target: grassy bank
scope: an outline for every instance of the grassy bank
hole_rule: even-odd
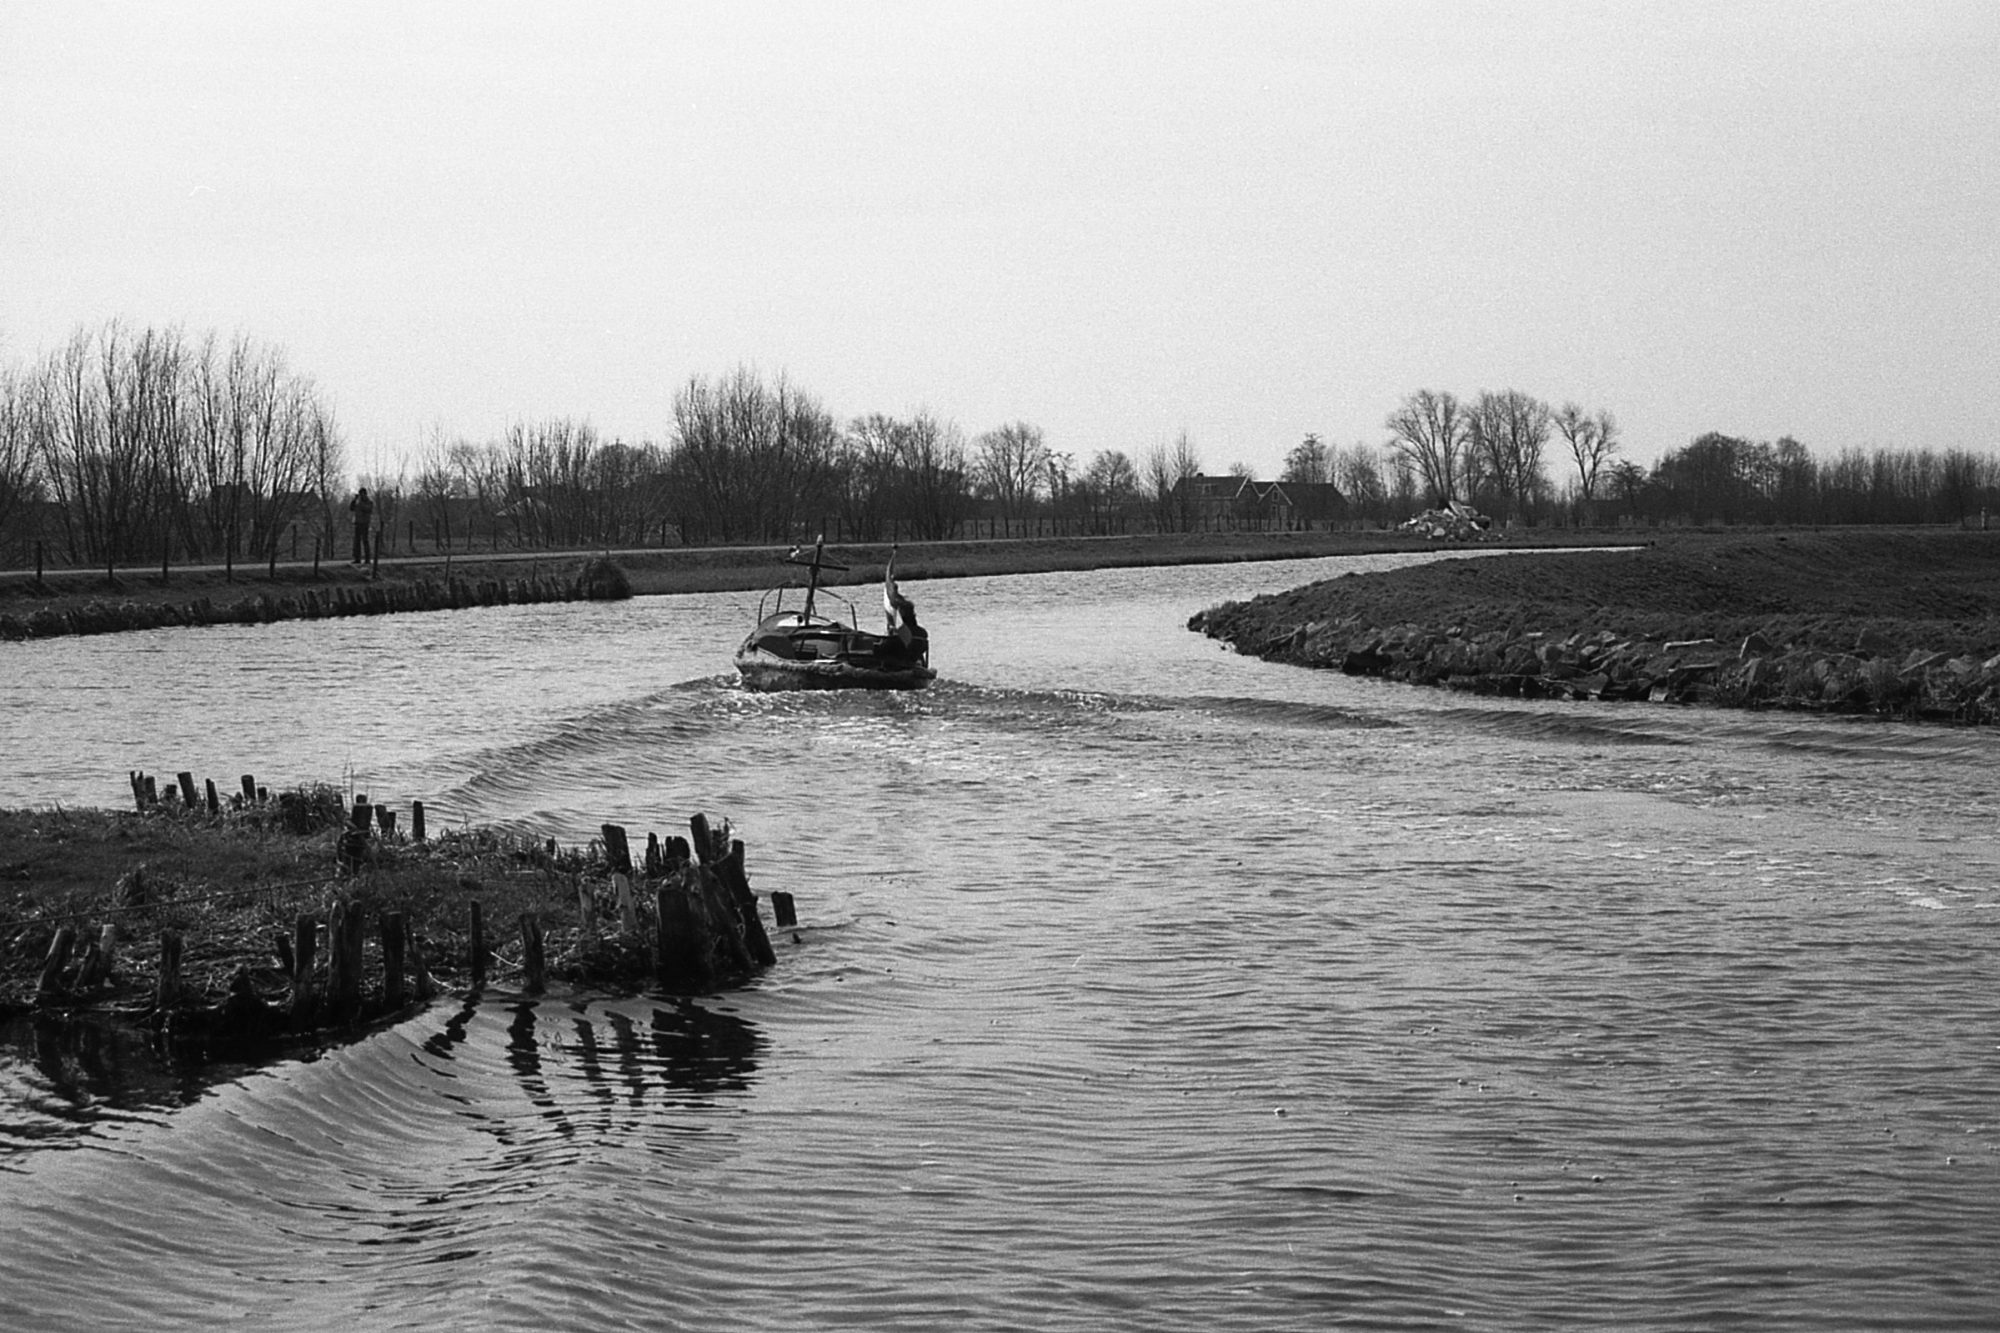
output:
[[[125,811],[0,810],[0,1018],[32,1012],[46,1020],[85,1015],[138,1024],[199,1053],[337,1034],[396,1014],[442,990],[473,991],[489,983],[529,991],[551,982],[609,990],[667,989],[695,993],[732,983],[771,959],[762,923],[743,919],[742,845],[698,816],[686,836],[644,841],[625,858],[603,840],[573,849],[514,833],[462,828],[423,838],[364,802],[323,786],[219,805],[163,800]]]
[[[343,565],[286,564],[246,569],[125,570],[110,578],[102,570],[0,575],[0,640],[159,627],[427,610],[516,602],[761,589],[796,580],[798,571],[784,562],[786,547],[717,547],[436,557],[398,557],[369,570]],[[1303,533],[1196,533],[901,544],[897,558],[899,579],[912,583],[938,579],[1109,568],[1248,561],[1433,549],[1437,544],[1399,533],[1323,532]],[[850,568],[829,581],[856,584],[878,580],[891,550],[888,544],[852,544],[831,548],[831,556]],[[1602,534],[1539,532],[1487,543],[1543,546],[1604,541]],[[616,579],[593,579],[591,570],[609,565]]]
[[[1747,535],[1681,534],[1636,550],[1500,556],[1345,577],[1202,612],[1190,626],[1269,660],[1480,692],[1616,700],[1664,700],[1989,722],[2000,718],[2000,534],[1944,530],[1847,529]]]

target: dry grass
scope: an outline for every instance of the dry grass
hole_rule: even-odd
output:
[[[469,969],[469,904],[479,900],[504,973],[509,959],[504,937],[523,913],[533,913],[549,930],[551,966],[559,975],[565,956],[577,954],[578,894],[583,883],[609,878],[597,845],[550,854],[546,845],[489,830],[456,830],[423,842],[371,837],[365,859],[350,868],[339,864],[340,799],[331,789],[313,788],[217,815],[160,805],[143,813],[56,809],[0,812],[0,1010],[31,1005],[52,940],[64,925],[75,929],[80,947],[109,922],[118,928],[120,968],[94,1005],[140,1005],[150,991],[163,931],[184,936],[183,979],[194,991],[217,998],[246,967],[253,987],[276,995],[288,986],[277,941],[291,936],[301,914],[327,921],[337,903],[366,913],[403,912],[431,970],[443,981]]]

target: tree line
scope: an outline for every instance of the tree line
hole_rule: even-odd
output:
[[[1422,509],[1460,500],[1505,523],[1582,525],[1625,524],[1892,524],[1967,523],[2000,506],[2000,459],[1966,449],[1847,448],[1825,459],[1789,435],[1772,444],[1711,432],[1662,455],[1650,469],[1622,456],[1624,441],[1614,413],[1569,402],[1556,405],[1512,389],[1462,399],[1448,391],[1410,392],[1385,419],[1386,442],[1331,447],[1312,434],[1289,452],[1281,481],[1328,482],[1340,488],[1350,521],[1389,526]]]
[[[1040,426],[1018,420],[969,438],[957,423],[922,409],[903,415],[874,412],[839,420],[814,395],[781,374],[772,379],[742,366],[721,375],[692,375],[673,395],[667,443],[607,441],[587,422],[564,418],[512,424],[499,438],[477,441],[435,430],[420,448],[412,470],[363,478],[373,491],[377,522],[417,548],[696,545],[794,542],[821,532],[845,541],[940,540],[981,535],[1108,534],[1188,526],[1179,483],[1200,473],[1201,461],[1187,435],[1134,457],[1118,449],[1099,450],[1084,462],[1050,447]]]
[[[821,532],[843,541],[937,540],[976,535],[1109,534],[1281,521],[1203,503],[1215,488],[1188,433],[1136,453],[1101,448],[1083,460],[1050,446],[1039,426],[1016,420],[975,436],[928,410],[839,418],[791,379],[742,368],[688,378],[672,395],[667,442],[608,440],[580,419],[525,420],[482,442],[434,430],[401,472],[362,478],[374,490],[376,528],[392,550],[792,543]],[[0,561],[18,562],[37,542],[70,565],[278,558],[330,551],[347,513],[346,445],[328,400],[271,345],[113,323],[85,330],[23,369],[0,368]],[[1280,482],[1329,488],[1321,520],[1384,528],[1449,501],[1465,501],[1505,523],[1963,523],[2000,502],[2000,463],[1967,450],[1846,450],[1824,461],[1789,436],[1772,445],[1709,433],[1644,468],[1624,458],[1618,421],[1607,409],[1548,403],[1512,389],[1470,397],[1430,389],[1409,393],[1385,419],[1386,440],[1338,447],[1309,434],[1287,454]],[[1240,463],[1219,489],[1252,479]]]
[[[175,329],[134,330],[114,322],[79,330],[63,345],[23,369],[0,368],[0,544],[21,547],[20,533],[29,526],[71,564],[111,564],[153,559],[205,560],[273,555],[287,526],[322,512],[344,471],[344,445],[332,409],[309,379],[291,370],[282,351],[247,338],[188,338]]]

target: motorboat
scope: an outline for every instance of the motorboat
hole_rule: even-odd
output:
[[[902,690],[923,688],[937,675],[928,662],[928,633],[918,624],[913,604],[896,589],[893,549],[885,570],[882,596],[886,625],[881,633],[861,629],[854,603],[821,585],[823,573],[848,569],[826,559],[822,537],[807,556],[795,546],[785,561],[807,569],[802,603],[787,607],[787,598],[801,591],[794,585],[771,589],[760,601],[757,623],[733,659],[744,688],[759,691],[850,688]],[[845,608],[845,619],[823,610],[828,601]]]

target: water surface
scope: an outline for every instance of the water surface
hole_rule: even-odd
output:
[[[1990,733],[1647,706],[1489,701],[1241,659],[1183,627],[1204,606],[1403,556],[913,584],[943,679],[924,694],[745,695],[725,666],[757,598],[724,594],[35,642],[2,648],[0,804],[117,804],[127,768],[341,782],[445,820],[513,822],[581,842],[604,820],[670,833],[696,808],[728,816],[749,846],[754,886],[794,892],[803,922],[758,984],[727,996],[450,1000],[365,1043],[261,1070],[165,1070],[109,1038],[25,1040],[0,1065],[0,1324],[436,1327],[1175,1329],[1747,1325],[1809,1329],[1989,1325],[2000,1298],[1990,1239],[2000,1227],[2000,994],[1994,964],[2000,754]]]

